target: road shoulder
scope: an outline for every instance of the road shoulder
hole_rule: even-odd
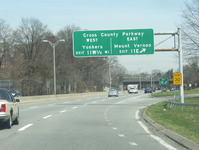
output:
[[[171,139],[175,141],[185,147],[192,150],[198,150],[199,148],[199,144],[192,141],[172,131],[159,124],[147,116],[145,112],[147,108],[147,107],[140,110],[140,115],[145,121],[151,125],[156,129],[164,134]]]

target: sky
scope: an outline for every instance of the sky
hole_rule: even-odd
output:
[[[182,12],[184,8],[184,0],[5,0],[1,1],[0,14],[0,19],[4,19],[14,29],[18,27],[22,18],[29,18],[33,17],[38,19],[52,31],[55,33],[69,25],[74,25],[86,30],[104,30],[127,29],[153,29],[154,33],[176,32],[182,23]],[[170,69],[178,70],[178,52],[156,52],[152,55],[126,56],[117,56],[121,65],[123,65],[129,72],[146,72],[150,73],[154,70],[168,71]],[[157,48],[172,48],[172,41],[171,39]],[[159,37],[155,36],[155,45],[166,37]],[[185,0],[190,1],[192,0]]]

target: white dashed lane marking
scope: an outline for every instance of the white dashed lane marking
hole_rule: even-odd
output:
[[[129,142],[129,144],[133,146],[137,146],[137,143],[133,142]]]
[[[77,109],[79,107],[74,107],[71,109]]]
[[[52,117],[52,115],[48,115],[48,116],[43,117],[43,119],[48,119],[46,118]]]
[[[25,126],[17,130],[19,131],[23,131],[33,125],[34,124],[29,124]]]
[[[30,107],[31,109],[40,107],[38,106],[34,106]]]
[[[66,112],[66,110],[62,110],[62,111],[59,112],[62,113]]]
[[[125,135],[123,134],[118,134],[119,137],[125,137]]]

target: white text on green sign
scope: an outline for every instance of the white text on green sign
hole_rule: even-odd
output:
[[[159,80],[159,84],[168,84],[168,78],[160,78]]]
[[[152,29],[132,29],[128,30],[107,30],[85,31],[75,31],[73,37],[73,53],[75,57],[80,57],[99,56],[120,55],[136,55],[149,54],[153,54],[154,52],[154,33]]]

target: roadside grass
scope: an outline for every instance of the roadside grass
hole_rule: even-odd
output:
[[[180,95],[179,92],[180,91],[171,91],[167,92],[160,92],[152,93],[151,95],[154,97],[162,97],[169,96]]]
[[[171,96],[175,96],[173,95],[179,96],[180,94],[179,90],[175,90],[177,91],[162,92],[158,92],[150,94],[154,97],[158,97]],[[195,88],[197,89],[187,90],[185,90],[184,93],[185,95],[192,94],[199,94],[199,88]]]
[[[185,90],[185,94],[187,95],[188,94],[199,94],[199,88],[194,88],[196,89],[189,90]]]
[[[156,104],[154,104],[148,107],[146,111],[146,114],[155,121],[181,135],[185,137],[198,143],[199,143],[199,116],[199,107],[195,108],[191,107],[186,107],[182,110],[180,106],[175,109],[170,109],[166,107],[167,102],[163,101]],[[152,96],[157,97],[168,96],[179,95],[178,91],[174,91],[176,92],[165,92],[153,93]],[[193,98],[189,98],[185,99],[185,103],[190,104],[199,104],[199,97],[195,97]],[[199,94],[199,88],[193,90],[185,91],[185,94]]]
[[[199,143],[199,116],[199,108],[196,112],[189,110],[190,111],[185,110],[183,111],[180,109],[169,109],[165,107],[166,105],[166,101],[165,101],[149,106],[150,107],[146,110],[146,114],[152,119],[165,127],[170,129],[175,132],[185,137],[198,143]],[[197,98],[197,101],[199,101],[199,98]],[[194,101],[192,98],[192,102]]]
[[[199,97],[195,97],[193,98],[189,98],[185,99],[185,103],[188,104],[199,104]]]

